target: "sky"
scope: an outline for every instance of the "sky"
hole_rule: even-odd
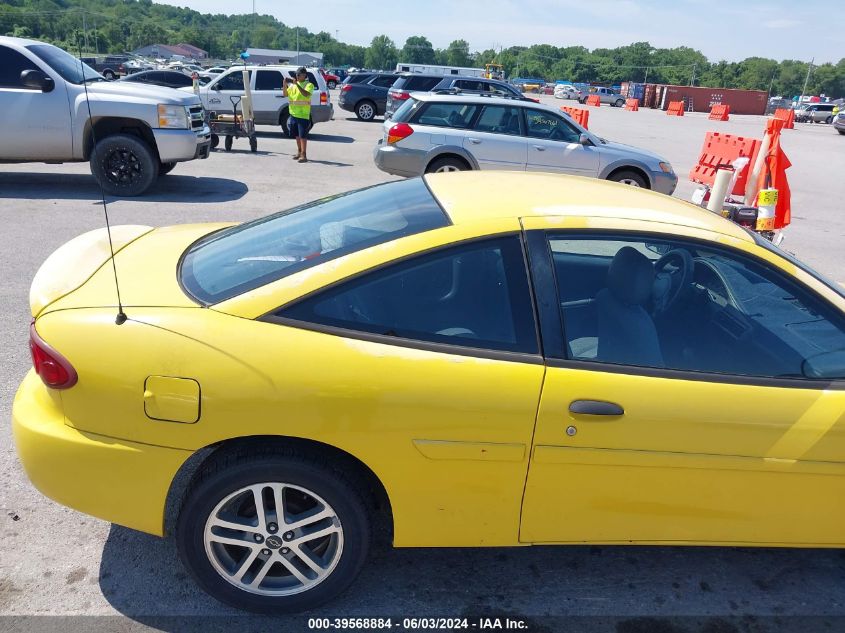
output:
[[[280,0],[254,0],[255,9],[258,14],[271,14],[288,26],[302,26],[313,32],[327,31],[345,43],[368,45],[375,35],[386,34],[401,48],[408,36],[425,35],[436,48],[444,48],[455,39],[467,39],[471,52],[516,45],[549,44],[557,46],[581,45],[590,48],[612,48],[638,41],[647,41],[659,48],[687,46],[700,50],[712,61],[739,61],[751,56],[808,61],[814,57],[816,63],[836,62],[845,56],[845,4],[840,0],[644,0],[485,0],[481,2],[462,0],[392,0],[388,2],[367,2],[363,0],[323,0],[293,3]],[[253,0],[174,0],[164,3],[191,8],[204,13],[252,13]]]

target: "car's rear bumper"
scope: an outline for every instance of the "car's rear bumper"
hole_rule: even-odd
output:
[[[317,105],[311,107],[311,118],[314,123],[326,122],[332,119],[334,113],[333,108],[333,104],[330,103],[325,105]]]
[[[380,139],[374,150],[373,156],[376,166],[381,170],[394,175],[409,177],[419,176],[424,173],[427,155],[425,151],[400,147],[386,144],[383,139]]]
[[[833,126],[836,130],[841,131],[845,131],[845,118],[842,118],[836,117],[833,122]]]
[[[210,147],[210,130],[206,124],[202,129],[195,132],[190,130],[153,129],[153,133],[161,163],[177,162],[208,158]]]
[[[14,401],[12,419],[13,434],[19,458],[29,479],[40,492],[63,505],[108,521],[155,535],[163,536],[165,504],[170,485],[180,467],[191,455],[190,451],[147,445],[79,431],[66,424],[61,404],[61,392],[46,388],[32,369],[20,385]]]

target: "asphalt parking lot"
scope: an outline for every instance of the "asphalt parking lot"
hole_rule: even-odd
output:
[[[752,548],[533,547],[512,549],[376,550],[362,575],[349,592],[316,616],[441,616],[510,614],[527,617],[613,615],[630,624],[626,631],[699,631],[693,623],[666,623],[662,629],[645,617],[717,616],[731,619],[722,630],[776,631],[791,616],[820,616],[819,626],[832,626],[826,618],[845,617],[845,551]],[[0,297],[0,526],[0,615],[122,615],[131,619],[121,625],[111,619],[110,630],[145,625],[177,630],[158,616],[202,615],[239,616],[196,589],[179,563],[174,544],[76,513],[42,497],[29,483],[16,459],[9,423],[14,392],[31,363],[27,346],[29,285],[39,265],[57,247],[78,234],[104,225],[100,193],[85,164],[69,165],[0,165],[0,251],[2,258]],[[208,160],[180,164],[142,198],[111,201],[109,209],[112,224],[168,224],[250,219],[316,198],[392,179],[372,165],[372,149],[382,130],[381,122],[359,123],[351,113],[336,109],[334,121],[316,126],[309,145],[309,164],[291,161],[296,146],[275,128],[259,128],[258,154],[251,154],[245,139],[235,141],[233,152],[214,151]],[[845,281],[845,232],[843,158],[845,139],[827,125],[796,124],[796,129],[784,131],[782,144],[793,165],[788,173],[792,191],[793,221],[783,246],[834,280]],[[688,200],[695,186],[686,179],[708,130],[761,138],[765,117],[733,116],[729,122],[710,121],[700,113],[674,119],[659,111],[630,112],[606,107],[590,109],[590,129],[608,138],[655,151],[670,160],[681,179],[676,196]],[[276,630],[305,630],[305,616],[293,616],[290,629],[277,621]],[[535,630],[563,630],[537,620]],[[0,619],[0,631],[14,623]],[[557,105],[574,103],[543,98]]]

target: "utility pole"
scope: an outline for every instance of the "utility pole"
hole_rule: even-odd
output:
[[[804,84],[803,85],[801,94],[799,98],[799,103],[801,102],[801,98],[805,97],[807,86],[814,61],[814,56],[810,62]]]
[[[645,76],[643,82],[645,84],[647,83],[647,79],[649,71],[649,67],[648,66],[646,67]]]
[[[689,86],[694,86],[695,78],[696,67],[696,63],[694,63],[693,66],[692,70],[692,74]]]
[[[300,53],[299,36],[299,27],[296,27],[296,46],[297,56],[298,58]]]
[[[85,47],[85,51],[88,52],[89,50],[87,23],[86,14],[84,10],[82,11],[83,25],[83,32]]]

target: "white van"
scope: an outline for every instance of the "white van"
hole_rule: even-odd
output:
[[[206,110],[220,113],[231,112],[233,107],[229,96],[240,96],[244,95],[243,70],[250,72],[250,86],[252,95],[255,123],[259,125],[280,125],[287,135],[288,100],[283,91],[283,77],[294,78],[298,66],[286,65],[260,66],[248,66],[236,65],[219,74],[207,84],[199,88],[199,95]],[[317,69],[308,69],[308,79],[315,87],[312,97],[311,117],[312,123],[324,122],[333,118],[333,107],[325,80]],[[191,87],[181,89],[191,91]]]

